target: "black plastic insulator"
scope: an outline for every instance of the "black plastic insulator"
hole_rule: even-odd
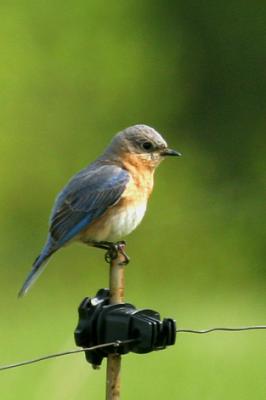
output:
[[[176,325],[174,320],[169,318],[161,320],[158,312],[148,309],[143,309],[137,310],[133,304],[125,303],[112,305],[109,303],[110,293],[108,289],[100,289],[94,298],[85,298],[79,306],[79,321],[74,335],[76,344],[81,347],[86,348],[106,343],[121,341],[122,343],[118,346],[112,346],[85,352],[87,361],[95,366],[100,365],[104,357],[111,353],[125,354],[132,352],[141,354],[150,352],[156,350],[160,350],[175,343],[176,335]],[[129,343],[123,343],[123,341],[136,339]]]

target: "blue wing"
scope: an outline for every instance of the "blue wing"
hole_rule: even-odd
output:
[[[73,238],[83,229],[103,214],[106,210],[117,202],[124,191],[129,179],[129,174],[123,169],[116,165],[101,161],[97,161],[74,176],[57,198],[50,220],[50,232],[46,243],[41,253],[34,263],[18,295],[23,296],[38,277],[43,270],[51,255],[62,246]]]
[[[104,163],[98,161],[83,170],[73,178],[60,194],[55,204],[51,217],[50,234],[56,244],[60,247],[73,238],[83,229],[99,217],[110,207],[118,201],[124,191],[129,179],[129,175],[127,171],[116,165]]]

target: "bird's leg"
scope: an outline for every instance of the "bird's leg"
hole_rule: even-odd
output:
[[[115,242],[101,241],[89,241],[91,242],[89,243],[95,247],[107,250],[105,257],[106,262],[110,263],[113,260],[117,258],[119,251],[124,257],[123,265],[127,265],[128,264],[130,260],[124,250],[126,242],[125,241],[121,241],[114,243]]]
[[[85,242],[91,246],[102,249],[107,250],[109,250],[111,242],[106,242],[90,240],[91,241]]]
[[[121,263],[124,265],[127,265],[130,261],[130,259],[128,255],[127,255],[125,251],[126,243],[123,239],[122,241],[117,242],[116,245],[119,252],[123,255],[124,259],[125,260]]]
[[[110,262],[118,257],[118,253],[120,253],[123,255],[124,259],[124,261],[120,264],[125,265],[127,265],[128,264],[130,260],[124,250],[126,242],[124,241],[120,241],[115,243],[111,242],[99,242],[104,245],[102,246],[107,246],[109,247],[105,256],[105,258],[106,262],[110,263]]]

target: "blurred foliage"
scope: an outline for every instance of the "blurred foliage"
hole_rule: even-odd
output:
[[[1,1],[0,11],[1,60],[0,65],[0,151],[1,183],[0,192],[2,237],[0,251],[1,306],[0,357],[2,364],[74,347],[72,334],[77,320],[77,306],[84,296],[93,295],[99,288],[107,285],[107,269],[100,251],[74,245],[56,254],[40,280],[25,299],[17,301],[16,294],[33,260],[38,254],[46,235],[48,214],[55,196],[71,175],[95,158],[118,130],[136,123],[148,123],[163,133],[170,145],[185,154],[182,159],[165,161],[157,173],[155,189],[145,221],[128,239],[128,250],[132,260],[127,270],[127,300],[137,305],[160,310],[163,316],[175,317],[179,326],[200,328],[218,325],[237,325],[265,323],[265,214],[264,203],[265,171],[266,29],[266,9],[263,2],[234,0],[230,2],[194,1],[118,1],[108,4],[101,1]],[[265,399],[266,387],[265,352],[265,332],[203,336],[180,335],[174,348],[145,356],[130,355],[124,358],[122,390],[123,398],[230,399]],[[1,399],[71,399],[104,398],[105,368],[98,372],[90,370],[81,355],[1,373]]]

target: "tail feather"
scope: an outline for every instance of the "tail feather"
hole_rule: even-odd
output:
[[[37,257],[32,266],[32,268],[27,277],[23,285],[18,294],[18,297],[22,297],[27,293],[29,289],[34,283],[43,271],[49,260],[50,256],[57,250],[55,249],[51,249],[49,240],[47,244],[44,248],[40,255]]]

